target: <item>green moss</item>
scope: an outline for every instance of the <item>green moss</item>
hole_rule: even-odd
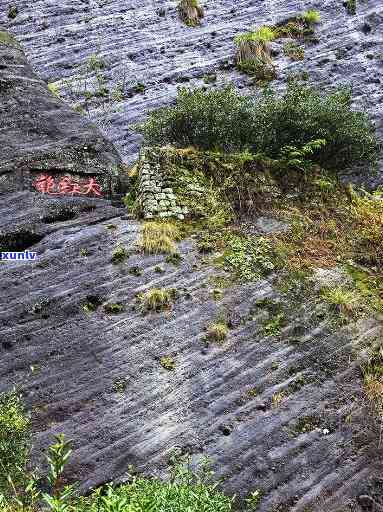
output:
[[[381,314],[383,314],[383,281],[379,274],[375,274],[371,271],[364,270],[359,267],[350,264],[346,264],[345,268],[347,272],[353,280],[356,289],[361,300],[366,304],[368,308]]]

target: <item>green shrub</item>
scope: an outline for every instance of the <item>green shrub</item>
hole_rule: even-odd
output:
[[[313,141],[322,140],[327,141],[312,157],[312,161],[330,170],[340,170],[353,166],[375,163],[379,149],[373,127],[365,113],[354,111],[351,106],[351,90],[340,88],[326,94],[313,87],[295,80],[290,80],[286,90],[281,94],[268,90],[257,100],[241,96],[230,87],[215,91],[193,90],[181,89],[175,106],[162,108],[150,114],[148,120],[138,129],[143,135],[147,144],[162,145],[170,143],[180,147],[194,146],[204,150],[218,149],[228,152],[247,149],[255,153],[261,153],[271,158],[279,159],[282,148],[289,146],[302,147]]]
[[[10,491],[8,477],[10,477],[15,487],[23,483],[24,477],[23,473],[28,459],[29,451],[30,421],[26,414],[20,398],[16,392],[0,393],[0,494],[8,495]]]
[[[229,152],[250,144],[249,130],[253,123],[253,105],[250,99],[239,96],[231,86],[222,89],[206,91],[202,89],[189,90],[185,88],[180,88],[175,106],[161,108],[151,113],[146,123],[142,124],[135,129],[144,136],[146,144],[153,145],[163,145],[167,143],[172,143],[179,147],[195,146],[202,149],[211,149],[217,147]]]

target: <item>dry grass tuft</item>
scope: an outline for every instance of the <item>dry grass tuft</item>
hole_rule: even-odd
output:
[[[222,343],[227,338],[228,332],[228,326],[223,322],[215,322],[217,323],[210,324],[207,329],[207,337],[206,335],[207,340],[214,342]]]
[[[138,244],[142,251],[146,254],[177,254],[177,249],[174,241],[179,239],[180,235],[178,228],[173,224],[169,222],[159,222],[151,221],[149,222],[145,222],[142,228],[141,235]]]
[[[204,10],[199,4],[198,0],[180,0],[178,5],[178,9],[181,20],[188,26],[194,27],[200,25],[201,20],[204,16]]]
[[[152,311],[161,312],[159,311],[169,310],[174,302],[176,297],[176,289],[165,289],[153,288],[149,290],[138,295],[137,299],[142,310],[147,312]]]

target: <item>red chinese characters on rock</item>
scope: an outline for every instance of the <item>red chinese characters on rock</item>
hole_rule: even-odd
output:
[[[101,188],[100,186],[93,177],[89,178],[87,182],[79,182],[75,181],[69,176],[65,176],[61,178],[56,182],[52,176],[45,174],[41,174],[33,183],[34,188],[41,193],[53,195],[92,195],[100,197],[102,196]]]

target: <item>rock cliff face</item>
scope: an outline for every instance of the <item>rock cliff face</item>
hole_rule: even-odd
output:
[[[131,129],[132,124],[142,119],[147,111],[173,101],[179,85],[200,86],[210,79],[206,75],[216,74],[217,79],[212,86],[233,82],[247,93],[257,93],[259,89],[249,85],[250,80],[233,69],[234,36],[255,26],[279,22],[310,8],[319,9],[322,19],[317,29],[318,43],[307,46],[303,62],[292,62],[283,53],[283,43],[274,43],[278,75],[277,86],[281,85],[289,73],[307,72],[310,81],[324,88],[343,84],[352,86],[356,105],[368,109],[379,131],[383,135],[382,88],[383,56],[383,7],[380,0],[356,0],[356,15],[349,14],[342,0],[300,0],[205,0],[204,4],[206,15],[200,27],[188,28],[179,21],[175,1],[165,0],[82,0],[65,0],[58,2],[17,0],[18,16],[6,24],[24,45],[33,66],[46,81],[57,83],[65,98],[74,103],[83,102],[85,92],[100,87],[88,77],[85,81],[83,65],[91,55],[97,55],[103,64],[104,86],[111,92],[118,90],[111,101],[106,101],[106,96],[88,100],[85,108],[119,148],[124,159],[132,160],[138,153],[139,138]],[[63,85],[62,79],[71,79],[70,85]]]
[[[37,261],[0,261],[0,392],[16,385],[23,393],[33,418],[34,439],[33,460],[42,466],[42,449],[50,445],[53,435],[63,431],[74,443],[74,456],[67,473],[68,480],[80,480],[83,490],[113,479],[122,481],[130,463],[140,470],[165,476],[171,450],[210,456],[227,492],[244,496],[258,488],[264,493],[259,512],[370,510],[383,510],[382,448],[379,442],[379,428],[364,398],[356,355],[372,342],[382,338],[381,322],[367,317],[350,326],[329,325],[311,291],[319,288],[319,279],[337,278],[337,271],[323,270],[313,277],[308,288],[286,294],[277,290],[272,278],[228,287],[221,296],[214,288],[227,276],[207,263],[197,251],[193,237],[179,242],[179,267],[162,256],[144,256],[136,247],[140,224],[127,216],[125,209],[112,207],[108,201],[85,198],[53,198],[24,190],[2,194],[0,205],[0,246],[8,250],[35,250]],[[171,102],[179,84],[202,84],[204,75],[217,73],[216,85],[232,80],[243,90],[251,90],[247,79],[232,69],[233,36],[254,25],[279,21],[310,7],[321,9],[323,21],[317,30],[320,42],[307,48],[305,61],[291,64],[276,44],[280,79],[289,71],[308,71],[311,80],[325,86],[352,82],[356,103],[366,105],[382,135],[382,7],[378,0],[358,1],[358,15],[349,16],[340,0],[320,2],[210,0],[202,27],[190,29],[180,24],[173,1],[64,0],[60,2],[17,0],[17,18],[6,19],[6,3],[2,0],[3,22],[25,47],[34,69],[73,103],[88,99],[82,106],[110,137],[128,161],[136,156],[139,140],[130,130],[130,125],[143,117],[146,110]],[[44,162],[60,170],[68,163],[68,148],[83,156],[79,170],[86,173],[120,164],[115,150],[90,123],[66,108],[31,70],[14,40],[5,36],[0,44],[1,137],[5,148],[0,156],[0,172],[5,175],[17,168],[37,169],[33,161]],[[137,294],[154,287],[175,288],[178,296],[170,311],[144,315],[137,307]],[[223,345],[205,344],[206,326],[224,313],[230,322],[229,338]],[[265,332],[265,324],[273,319],[274,309],[284,311],[286,321],[278,336]],[[258,234],[284,228],[276,220],[261,218],[254,225]],[[120,244],[125,245],[130,257],[118,266],[111,262],[112,251]],[[112,316],[103,305],[120,302],[124,311]],[[175,369],[169,372],[159,364],[163,356],[174,359]],[[95,148],[95,156],[83,155],[84,145]],[[63,79],[80,77],[75,86],[62,83]],[[94,53],[87,70],[81,65]],[[83,85],[84,72],[93,82]]]
[[[1,143],[0,166],[0,191],[19,190],[31,187],[31,183],[39,173],[48,172],[56,176],[69,175],[80,178],[86,175],[96,176],[104,191],[109,195],[112,187],[117,192],[117,172],[122,160],[113,146],[97,129],[91,122],[73,111],[62,101],[49,92],[46,84],[34,73],[17,41],[0,27],[0,139]]]
[[[17,228],[18,251],[33,247],[38,256],[36,262],[10,261],[1,263],[1,299],[0,389],[21,388],[34,418],[34,460],[41,462],[41,449],[47,447],[55,433],[64,432],[74,443],[74,457],[66,475],[72,480],[80,480],[84,489],[112,479],[122,479],[131,463],[139,470],[165,475],[168,458],[172,450],[211,457],[227,491],[243,496],[259,487],[265,495],[259,510],[306,510],[306,506],[334,511],[350,502],[355,510],[360,510],[356,497],[366,495],[381,502],[382,447],[378,447],[378,427],[367,410],[363,394],[358,363],[350,363],[355,354],[382,335],[380,323],[367,318],[352,327],[334,328],[324,318],[320,308],[303,289],[290,296],[278,293],[270,279],[228,288],[220,298],[214,292],[216,277],[225,275],[205,263],[191,238],[180,243],[181,261],[179,267],[165,261],[165,256],[143,256],[136,248],[139,224],[126,218],[125,211],[98,199],[57,199],[21,192],[7,195],[1,206],[2,231],[12,241]],[[153,287],[177,289],[178,298],[169,312],[144,314],[137,307],[136,295]],[[223,314],[230,320],[230,338],[221,346],[204,344],[205,327]],[[273,317],[273,308],[284,310],[287,321],[279,336],[265,335],[264,325]],[[111,263],[112,251],[121,243],[131,255],[121,265]],[[111,316],[103,306],[109,303],[123,304],[123,313]],[[175,370],[167,371],[159,362],[165,356],[174,358]],[[258,229],[268,231],[273,224],[262,218]]]

